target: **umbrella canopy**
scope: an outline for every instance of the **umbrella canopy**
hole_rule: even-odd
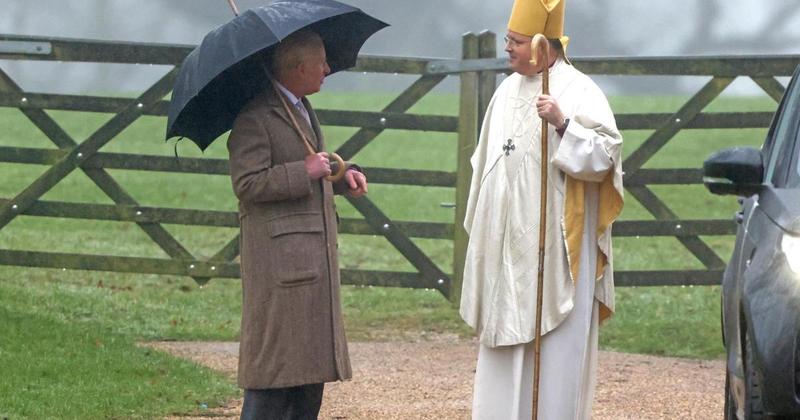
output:
[[[389,25],[368,15],[359,9],[333,0],[281,0],[255,9],[250,9],[206,35],[200,45],[188,55],[182,65],[174,87],[169,108],[166,138],[181,136],[190,138],[203,150],[215,139],[231,128],[238,112],[246,103],[267,86],[268,80],[262,65],[264,53],[289,35],[301,29],[309,29],[319,34],[323,40],[331,73],[355,66],[358,53],[364,43],[372,34]]]

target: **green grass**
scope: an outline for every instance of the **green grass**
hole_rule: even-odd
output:
[[[617,312],[600,330],[600,344],[602,349],[623,352],[651,354],[665,356],[699,358],[710,359],[724,356],[720,328],[720,287],[666,287],[616,288]]]
[[[238,394],[229,379],[191,364],[135,345],[137,341],[166,340],[237,340],[242,294],[238,281],[216,279],[203,288],[186,278],[1,266],[0,271],[0,366],[4,367],[0,384],[0,418],[150,418],[175,413],[198,413]],[[617,315],[600,330],[603,349],[685,357],[718,358],[723,354],[719,331],[719,288],[715,287],[617,288]],[[437,291],[345,286],[342,296],[349,340],[412,340],[440,334],[471,337],[472,333],[459,318],[456,310]],[[165,254],[135,224],[21,216],[0,231],[0,248],[10,249],[166,258]],[[110,170],[111,174],[141,205],[235,211],[236,205],[228,177]],[[456,135],[387,130],[359,153],[355,160],[363,166],[454,171]],[[370,197],[393,220],[452,222],[454,210],[440,205],[455,201],[453,189],[371,184]],[[645,166],[649,168],[698,167],[710,152],[735,145],[759,146],[766,130],[684,130]],[[615,239],[615,263],[618,270],[702,269],[702,265],[673,238],[641,238]],[[142,118],[104,147],[102,151],[173,156],[226,158],[224,137],[202,154],[190,141],[163,143],[164,118]],[[412,266],[381,237],[344,235],[340,237],[341,268],[413,271]],[[681,219],[726,218],[736,210],[735,199],[712,196],[700,186],[657,186],[652,188]],[[164,226],[198,258],[208,258],[237,234],[235,229],[168,225]],[[18,110],[0,109],[0,146],[51,148],[55,147]],[[44,195],[45,200],[99,203],[112,203],[85,175],[77,170]],[[0,198],[14,197],[48,168],[44,165],[0,164]],[[317,108],[372,110],[382,108],[392,99],[389,95],[351,95],[324,93],[312,98]],[[675,97],[610,98],[615,112],[668,112],[676,110],[687,98]],[[47,111],[79,143],[108,119],[110,115]],[[411,112],[457,115],[457,97],[434,93],[412,108]],[[773,110],[776,106],[767,99],[721,98],[708,107],[712,111]],[[451,272],[452,241],[417,239],[413,240],[446,272]],[[653,217],[629,195],[622,220],[649,220]],[[329,151],[340,145],[357,129],[325,127]],[[726,261],[731,254],[732,236],[702,238]],[[650,130],[624,132],[626,156],[645,140]],[[360,217],[346,201],[337,201],[341,217]]]
[[[209,407],[220,406],[239,392],[226,376],[156,351],[137,347],[136,341],[163,339],[188,339],[203,336],[209,339],[225,339],[231,335],[221,333],[218,327],[224,325],[228,332],[236,320],[214,311],[224,295],[187,296],[188,284],[172,284],[175,280],[89,273],[36,270],[8,267],[0,279],[0,362],[3,367],[3,379],[0,383],[0,414],[15,418],[39,419],[46,418],[75,419],[98,418],[154,418],[173,413],[200,414]],[[201,322],[194,322],[189,311],[201,311],[209,313]]]
[[[15,418],[43,419],[48,418],[78,419],[101,418],[155,418],[170,413],[201,413],[206,407],[220,406],[236,391],[233,386],[218,375],[186,361],[181,361],[156,351],[136,347],[131,337],[107,331],[92,325],[66,323],[48,316],[8,307],[0,307],[0,334],[3,338],[0,349],[3,365],[3,380],[0,384],[0,415]]]

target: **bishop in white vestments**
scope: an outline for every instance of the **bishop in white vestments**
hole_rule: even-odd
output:
[[[473,174],[464,226],[469,235],[460,310],[462,318],[477,331],[480,345],[474,385],[473,419],[517,420],[531,418],[539,233],[541,124],[543,117],[549,124],[548,173],[544,285],[543,290],[541,368],[538,419],[547,420],[590,419],[597,360],[598,324],[614,312],[611,225],[623,207],[621,156],[622,139],[606,97],[594,82],[570,64],[564,52],[569,38],[563,36],[564,0],[515,0],[505,45],[514,73],[499,85],[486,112],[477,149],[471,159]],[[550,65],[550,95],[542,95],[541,67],[531,63],[531,37],[541,32],[549,39],[553,53]]]

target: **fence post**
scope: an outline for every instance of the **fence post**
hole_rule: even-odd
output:
[[[490,101],[496,88],[497,71],[483,71],[479,73],[478,100],[478,108],[479,110],[478,119],[479,129],[482,122]],[[479,45],[479,58],[496,58],[497,54],[496,43],[496,34],[487,30],[485,30],[480,33],[478,41]]]
[[[457,156],[456,207],[454,226],[454,250],[452,280],[449,297],[452,304],[458,306],[460,301],[463,271],[465,260],[468,237],[463,227],[471,178],[471,172],[470,158],[475,148],[479,127],[479,99],[478,95],[479,77],[475,72],[460,73],[460,94],[458,140]],[[473,33],[469,32],[462,36],[462,58],[467,59],[479,58],[479,38]]]

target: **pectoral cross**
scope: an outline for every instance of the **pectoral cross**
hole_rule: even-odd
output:
[[[505,145],[502,147],[505,152],[506,157],[507,156],[510,156],[511,151],[515,150],[515,146],[510,138],[507,141],[507,145]]]

